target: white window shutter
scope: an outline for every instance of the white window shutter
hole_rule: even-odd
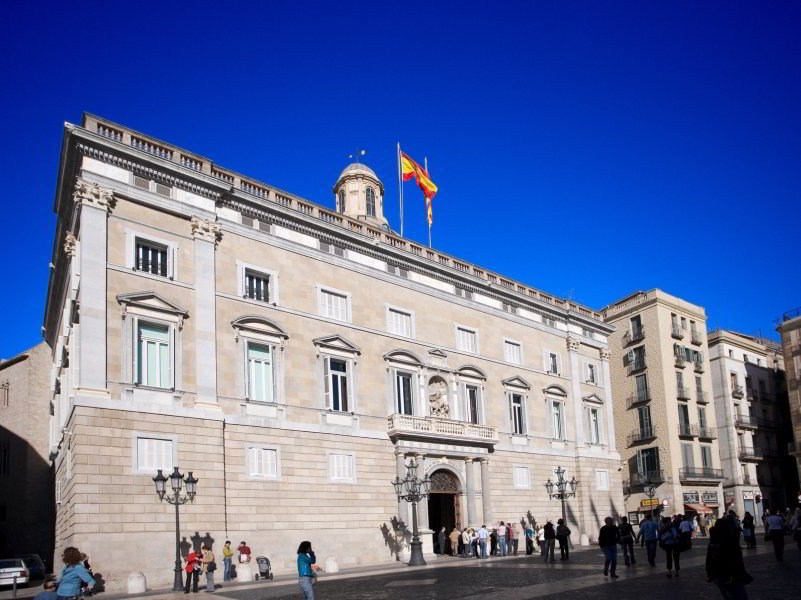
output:
[[[131,320],[131,328],[132,344],[131,344],[133,355],[132,366],[133,364],[133,371],[131,379],[132,383],[140,383],[138,374],[139,368],[138,361],[139,351],[138,328],[138,318],[134,316]]]
[[[561,375],[563,371],[562,372],[561,353],[557,353],[556,355],[557,361],[557,371],[559,375]]]
[[[169,342],[170,346],[169,351],[169,364],[170,372],[169,377],[170,387],[175,390],[176,386],[175,374],[176,352],[176,334],[174,325],[169,325]]]
[[[549,352],[547,350],[543,350],[543,367],[544,371],[549,372],[550,370]]]
[[[348,407],[347,405],[348,412],[355,412],[354,397],[354,383],[355,379],[354,372],[354,368],[355,362],[349,359],[346,363],[347,374],[346,372],[347,382],[347,399]]]
[[[326,409],[331,407],[331,389],[330,374],[330,357],[323,357],[324,375],[324,404]]]

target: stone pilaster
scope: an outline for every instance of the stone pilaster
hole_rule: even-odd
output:
[[[483,516],[483,524],[490,525],[492,524],[493,511],[491,493],[491,486],[489,478],[489,459],[480,459],[480,466],[481,482],[482,494]]]
[[[403,523],[407,529],[411,529],[411,525],[409,511],[409,503],[405,500],[399,499],[398,504],[398,519],[403,522]],[[407,471],[406,466],[406,460],[405,455],[401,452],[397,451],[395,452],[396,462],[396,470],[397,476],[401,479],[405,479]]]
[[[196,372],[196,403],[210,408],[218,406],[216,379],[216,303],[215,252],[216,246],[221,237],[220,224],[193,216],[191,223],[191,229],[194,237],[195,259],[195,313],[194,317]]]
[[[428,515],[428,498],[426,497],[419,502],[417,507],[418,511],[418,526],[421,531],[430,531],[430,527]],[[415,455],[416,467],[416,475],[421,480],[425,478],[425,455],[421,454]]]
[[[474,460],[471,458],[465,458],[465,465],[466,493],[467,517],[467,526],[474,527],[478,525],[476,518],[476,494],[475,487]]]
[[[611,352],[608,348],[600,348],[600,357],[602,365],[603,377],[605,395],[604,402],[606,410],[606,426],[607,444],[609,451],[616,452],[616,441],[613,400],[611,386],[611,381],[609,363]]]
[[[575,433],[575,443],[577,447],[584,446],[585,441],[584,418],[583,404],[581,393],[581,379],[583,375],[578,355],[578,351],[580,343],[576,338],[568,337],[566,342],[571,368],[571,394],[573,398],[574,421]]]
[[[79,211],[80,253],[75,235],[67,234],[64,250],[73,257],[78,254],[80,278],[79,296],[80,316],[79,338],[77,342],[78,376],[75,395],[108,397],[107,380],[107,353],[106,349],[107,327],[107,224],[108,214],[115,202],[112,190],[77,178],[73,198]]]

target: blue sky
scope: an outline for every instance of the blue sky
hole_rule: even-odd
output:
[[[395,143],[419,160],[428,156],[431,174],[440,191],[434,202],[434,246],[552,293],[599,308],[637,289],[657,287],[706,307],[710,325],[773,335],[775,317],[801,303],[798,213],[801,188],[801,3],[795,2],[614,2],[239,3],[16,3],[7,7],[0,48],[5,56],[2,107],[5,224],[0,267],[7,292],[0,297],[3,322],[0,356],[10,356],[39,341],[55,219],[51,213],[64,120],[77,123],[86,110],[197,152],[221,164],[320,203],[333,206],[331,187],[355,147],[368,149],[366,161],[385,182],[388,218],[398,228]],[[405,235],[422,242],[427,237],[421,193],[409,183],[406,188]]]

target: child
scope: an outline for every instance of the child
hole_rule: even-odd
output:
[[[56,579],[52,577],[46,579],[43,586],[43,591],[39,592],[34,598],[34,600],[57,600],[56,590],[57,586]]]

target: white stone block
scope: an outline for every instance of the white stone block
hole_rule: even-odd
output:
[[[146,592],[146,580],[145,575],[141,572],[133,572],[128,575],[127,582],[127,594],[142,594]]]
[[[583,546],[588,546],[590,545],[588,536],[585,532],[580,535],[580,545]]]
[[[254,577],[255,571],[253,563],[242,563],[237,565],[236,569],[237,577],[237,582],[247,582],[254,581]]]
[[[337,561],[335,557],[328,557],[325,562],[325,573],[338,573],[339,569]]]

